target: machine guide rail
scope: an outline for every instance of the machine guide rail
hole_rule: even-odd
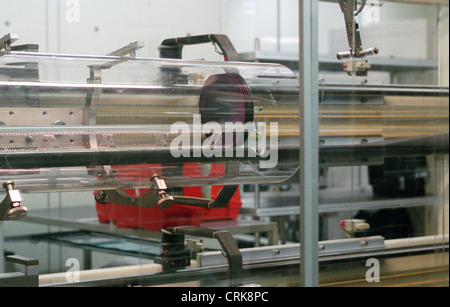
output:
[[[443,242],[436,242],[436,236],[403,239],[385,240],[381,237],[374,237],[337,240],[333,242],[319,242],[319,261],[321,265],[338,265],[349,262],[358,264],[362,261],[362,268],[368,258],[386,259],[402,257],[411,257],[415,255],[429,255],[434,258],[437,250],[445,252],[449,251],[448,236],[445,237]],[[196,255],[203,258],[203,264],[199,267],[187,268],[142,275],[132,275],[109,278],[101,278],[73,283],[54,283],[41,286],[45,287],[62,287],[83,286],[106,287],[118,287],[138,285],[153,286],[202,280],[227,281],[229,277],[229,267],[226,263],[221,252],[207,252]],[[265,273],[269,278],[275,274],[286,276],[292,274],[296,276],[299,265],[299,244],[287,244],[289,245],[272,246],[244,249],[240,249],[243,259],[241,278],[243,286],[248,282],[254,283],[251,276],[258,276],[259,280]],[[420,271],[415,271],[410,274],[420,274]]]

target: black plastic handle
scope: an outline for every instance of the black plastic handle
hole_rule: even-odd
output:
[[[216,43],[223,53],[226,61],[239,61],[239,56],[236,50],[230,40],[226,35],[220,34],[209,34],[205,35],[191,36],[186,37],[174,38],[164,40],[159,48],[161,58],[165,58],[182,59],[182,50],[185,45],[194,45],[208,43]]]
[[[238,185],[227,185],[222,188],[215,199],[211,199],[192,197],[187,196],[173,195],[174,203],[182,205],[186,205],[211,209],[214,208],[223,208],[227,207],[232,198],[238,189]]]

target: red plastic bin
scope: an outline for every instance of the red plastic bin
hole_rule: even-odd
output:
[[[226,208],[209,209],[197,207],[175,204],[166,209],[161,209],[157,207],[149,208],[142,208],[111,203],[107,204],[103,204],[96,202],[96,208],[99,221],[105,223],[114,222],[117,228],[139,228],[149,230],[158,230],[169,227],[184,226],[199,226],[202,221],[223,220],[231,220],[237,218],[242,204],[239,188]],[[155,173],[154,168],[161,166],[149,165],[140,170],[138,174],[127,171],[127,166],[114,166],[113,168],[118,170],[120,176],[124,177],[128,176],[145,176],[148,178]],[[197,163],[184,164],[183,175],[190,178],[202,176]],[[201,187],[183,187],[183,195],[195,197],[203,197]],[[208,177],[219,177],[224,175],[224,166],[221,164],[213,164]],[[125,190],[125,192],[132,196],[142,195],[148,189],[136,189],[132,190]],[[211,198],[216,198],[218,193],[224,186],[211,186]]]

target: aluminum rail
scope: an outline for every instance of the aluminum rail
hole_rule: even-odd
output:
[[[42,92],[50,91],[53,92],[56,88],[64,91],[77,92],[83,93],[88,90],[97,89],[101,89],[105,91],[119,90],[121,91],[126,90],[127,94],[144,91],[149,94],[183,94],[187,95],[192,94],[196,94],[203,87],[198,85],[184,85],[174,89],[169,87],[150,85],[111,84],[93,83],[69,83],[47,82],[19,81],[0,81],[0,87],[13,87],[34,88],[38,89]],[[319,93],[360,94],[364,94],[396,96],[414,96],[449,97],[449,87],[433,86],[417,86],[385,85],[381,86],[373,85],[350,85],[328,84],[319,84]],[[271,88],[271,92],[292,95],[299,95],[299,90],[293,83],[292,90],[286,90],[280,91],[275,88]],[[256,84],[249,85],[251,92],[267,91],[267,87],[263,87]],[[299,80],[293,79],[296,84]],[[284,79],[281,75],[278,79]]]
[[[449,97],[449,87],[429,86],[413,86],[391,85],[375,86],[377,85],[352,85],[337,85],[328,84],[319,86],[319,91],[346,94],[355,94],[378,95],[401,96],[428,96]]]
[[[160,272],[149,274],[124,276],[109,278],[101,278],[70,283],[65,282],[42,285],[41,287],[114,287],[137,286],[152,286],[210,279],[219,280],[226,280],[228,276],[228,266],[224,264],[222,265],[213,265],[205,267],[185,269],[170,273],[164,273]],[[385,241],[386,248],[373,249],[364,251],[355,251],[347,253],[319,253],[319,264],[333,263],[344,261],[355,261],[359,259],[366,259],[371,257],[386,258],[434,253],[437,251],[444,252],[449,252],[448,234],[444,237],[434,236]],[[280,257],[276,260],[266,259],[249,262],[244,261],[242,276],[243,278],[266,273],[277,272],[279,275],[282,271],[291,272],[298,272],[298,268],[300,261],[298,244],[292,244],[296,246],[288,246],[285,248],[295,249],[297,254],[292,254],[286,257]],[[267,247],[274,256],[273,251],[278,250],[279,254],[283,253],[282,246],[271,246]],[[358,238],[362,240],[365,238]]]

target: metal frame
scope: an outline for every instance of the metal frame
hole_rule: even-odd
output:
[[[19,256],[14,255],[6,257],[6,260],[13,263],[18,264],[23,266],[23,272],[16,272],[10,273],[0,274],[0,287],[39,287],[39,261],[35,259]]]
[[[318,89],[318,66],[319,62],[318,55],[318,0],[304,0],[299,2],[299,47],[300,53],[299,64],[300,86],[300,179],[300,260],[300,285],[306,287],[315,287],[319,285],[319,261],[318,252],[319,230],[318,198],[319,180],[319,127],[318,106],[319,102]]]
[[[433,258],[436,251],[448,252],[448,236],[436,246],[435,236],[422,238],[410,238],[406,240],[390,240],[384,241],[381,237],[363,238],[356,238],[351,240],[318,242],[320,253],[317,261],[324,265],[348,263],[349,261],[358,265],[370,257],[389,259],[405,256],[410,257],[414,255],[422,257],[427,255]],[[103,286],[128,286],[139,285],[152,286],[173,284],[184,282],[203,280],[216,281],[221,280],[218,285],[223,285],[228,275],[228,269],[222,254],[218,251],[201,254],[201,266],[177,271],[172,273],[156,273],[133,275],[126,275],[118,277],[106,277],[98,276],[98,278],[74,283],[65,282],[42,285],[44,287]],[[298,244],[246,249],[241,250],[243,257],[243,282],[251,282],[252,277],[275,272],[284,276],[294,275],[293,270],[299,263]],[[410,274],[405,276],[410,279]]]

